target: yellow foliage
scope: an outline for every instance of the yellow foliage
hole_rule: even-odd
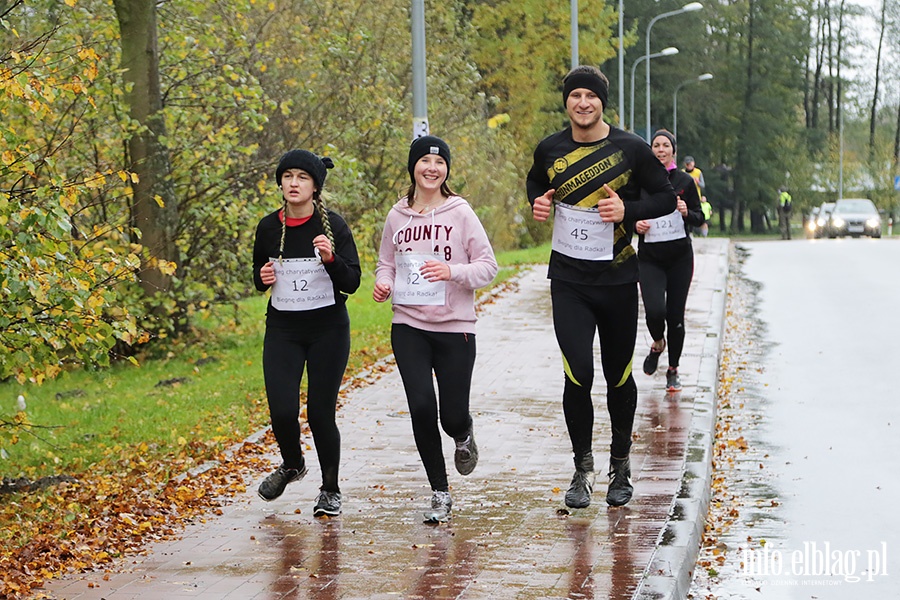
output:
[[[86,180],[84,183],[88,189],[96,189],[101,187],[106,184],[106,179],[104,175],[100,173],[96,173],[94,177]]]

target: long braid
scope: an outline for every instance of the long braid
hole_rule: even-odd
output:
[[[283,202],[282,215],[282,227],[279,248],[278,256],[279,260],[279,264],[283,264],[282,259],[285,242],[286,233],[287,213],[287,199],[285,198]]]
[[[329,217],[328,218],[327,209],[322,192],[316,194],[315,200],[317,209],[323,226],[324,231],[332,246],[332,251],[336,253],[336,249],[335,240]]]

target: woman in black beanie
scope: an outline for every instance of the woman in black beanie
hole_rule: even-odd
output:
[[[301,447],[299,417],[299,394],[304,368],[308,370],[307,420],[311,429],[322,474],[322,484],[314,509],[314,516],[340,515],[342,502],[338,481],[340,454],[340,436],[335,419],[337,397],[350,351],[350,323],[345,301],[360,285],[361,269],[357,250],[351,231],[342,217],[325,207],[322,190],[328,170],[334,166],[330,158],[317,156],[307,150],[291,150],[282,157],[276,170],[276,180],[282,195],[282,207],[262,218],[257,227],[253,253],[253,278],[258,291],[271,290],[267,311],[263,358],[264,378],[273,431],[284,463],[258,486],[258,495],[269,502],[281,496],[287,484],[302,479],[308,471]]]
[[[391,344],[407,398],[414,439],[432,491],[431,505],[424,515],[424,522],[434,524],[450,520],[452,505],[441,431],[455,441],[454,462],[457,471],[464,476],[471,474],[479,461],[470,406],[471,381],[476,357],[476,335],[475,290],[489,284],[497,274],[497,265],[488,236],[470,204],[451,190],[447,183],[451,166],[450,147],[445,141],[434,136],[425,136],[412,141],[408,155],[409,188],[406,195],[396,202],[385,219],[372,297],[378,302],[392,301]]]
[[[660,355],[668,345],[668,368],[666,374],[666,388],[670,393],[682,389],[678,368],[685,338],[684,319],[687,298],[693,273],[693,252],[688,226],[699,227],[705,222],[694,178],[677,168],[676,155],[677,145],[674,135],[663,128],[654,133],[650,143],[653,153],[668,170],[669,178],[677,197],[677,208],[673,213],[653,220],[636,221],[635,229],[639,236],[640,289],[645,309],[646,322],[653,341],[648,355],[643,362],[644,374],[651,375],[656,371]]]

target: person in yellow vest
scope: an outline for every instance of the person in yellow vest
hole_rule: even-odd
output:
[[[705,190],[705,181],[703,173],[700,169],[696,167],[694,157],[690,156],[686,156],[684,160],[684,171],[693,177],[697,185],[698,191],[698,195],[702,195]]]
[[[790,217],[792,210],[792,197],[786,189],[779,189],[779,222],[781,235],[781,239],[786,240],[791,240]]]
[[[708,223],[711,217],[711,211],[712,213],[711,205],[707,199],[705,195],[701,197],[701,202],[700,206],[704,217],[704,221],[699,229],[701,237],[708,237]]]

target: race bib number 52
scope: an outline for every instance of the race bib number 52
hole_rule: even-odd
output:
[[[446,294],[446,281],[438,281],[430,282],[419,272],[427,260],[439,260],[438,255],[421,253],[403,253],[397,252],[395,256],[396,273],[393,294],[393,303],[400,305],[444,305]]]

